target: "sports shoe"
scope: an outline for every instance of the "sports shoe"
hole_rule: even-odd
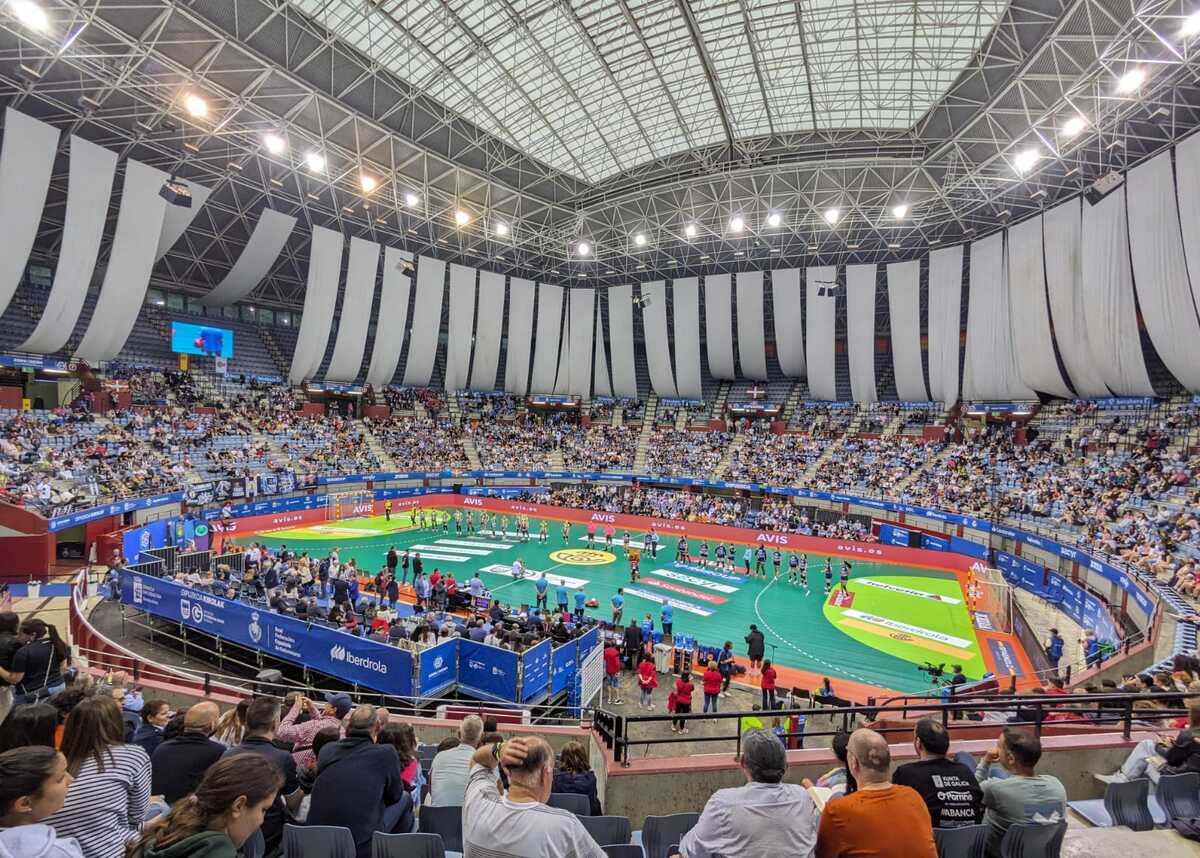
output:
[[[1097,780],[1106,784],[1119,783],[1125,783],[1129,781],[1129,779],[1122,771],[1117,771],[1116,773],[1110,774],[1096,774],[1095,776]]]
[[[678,728],[674,725],[671,726],[671,730],[674,734],[679,732]]]
[[[647,708],[652,711],[653,710],[655,709],[655,706],[652,702]]]
[[[623,699],[616,699],[618,700],[611,701],[613,705],[623,705],[624,703]]]

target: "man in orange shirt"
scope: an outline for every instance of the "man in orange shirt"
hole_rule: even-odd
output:
[[[937,858],[929,814],[920,795],[909,787],[892,784],[890,778],[890,752],[885,739],[873,730],[859,729],[851,735],[847,752],[847,767],[859,786],[856,792],[829,802],[825,807],[819,825],[815,858]]]

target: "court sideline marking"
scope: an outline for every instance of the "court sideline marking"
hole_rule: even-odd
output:
[[[802,649],[780,634],[765,620],[759,608],[759,602],[764,594],[776,584],[778,579],[773,579],[757,595],[754,602],[754,611],[759,621],[771,634],[780,639],[782,643],[804,656],[826,666],[829,670],[869,685],[873,684],[870,680],[831,663]]]

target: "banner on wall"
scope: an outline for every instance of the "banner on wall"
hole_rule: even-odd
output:
[[[552,640],[546,639],[527,650],[521,655],[522,673],[521,702],[529,702],[546,696],[550,686]]]
[[[141,562],[140,557],[141,552],[164,547],[169,544],[169,538],[171,534],[171,519],[161,519],[127,531],[122,536],[122,553],[127,564],[134,564]]]
[[[459,639],[459,690],[471,696],[487,700],[517,702],[518,695],[517,680],[519,655],[511,651],[464,639]]]
[[[458,638],[452,638],[422,651],[418,658],[418,673],[417,684],[418,694],[422,697],[434,697],[457,682]]]
[[[882,544],[908,547],[910,543],[910,539],[912,531],[890,524],[881,524],[879,531],[879,540]]]
[[[243,500],[247,498],[247,487],[245,478],[225,478],[192,484],[188,486],[185,492],[185,497],[188,504],[193,505],[201,505]]]
[[[183,586],[172,581],[125,571],[121,576],[121,600],[123,604],[188,626],[251,649],[260,650],[269,656],[301,665],[383,693],[401,697],[411,697],[413,693],[413,655],[402,649],[355,636],[339,630],[309,625],[303,621],[218,597],[204,591]]]
[[[927,550],[946,551],[950,550],[950,544],[949,540],[945,538],[923,533],[921,536],[921,548]]]
[[[578,665],[578,647],[576,641],[571,641],[553,650],[551,658],[551,679],[550,692],[552,696],[568,689],[574,681]]]

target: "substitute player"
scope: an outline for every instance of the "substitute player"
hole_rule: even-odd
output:
[[[630,583],[636,583],[640,576],[640,550],[635,548],[628,549],[628,557],[630,569]]]
[[[726,564],[726,549],[723,543],[718,543],[718,544],[715,550],[715,558],[718,569],[724,569]]]
[[[707,541],[701,543],[699,550],[699,559],[701,565],[707,567],[709,564],[709,547]]]
[[[824,592],[827,596],[832,590],[833,573],[831,559],[831,558],[826,557],[824,568],[825,582],[825,588]]]

